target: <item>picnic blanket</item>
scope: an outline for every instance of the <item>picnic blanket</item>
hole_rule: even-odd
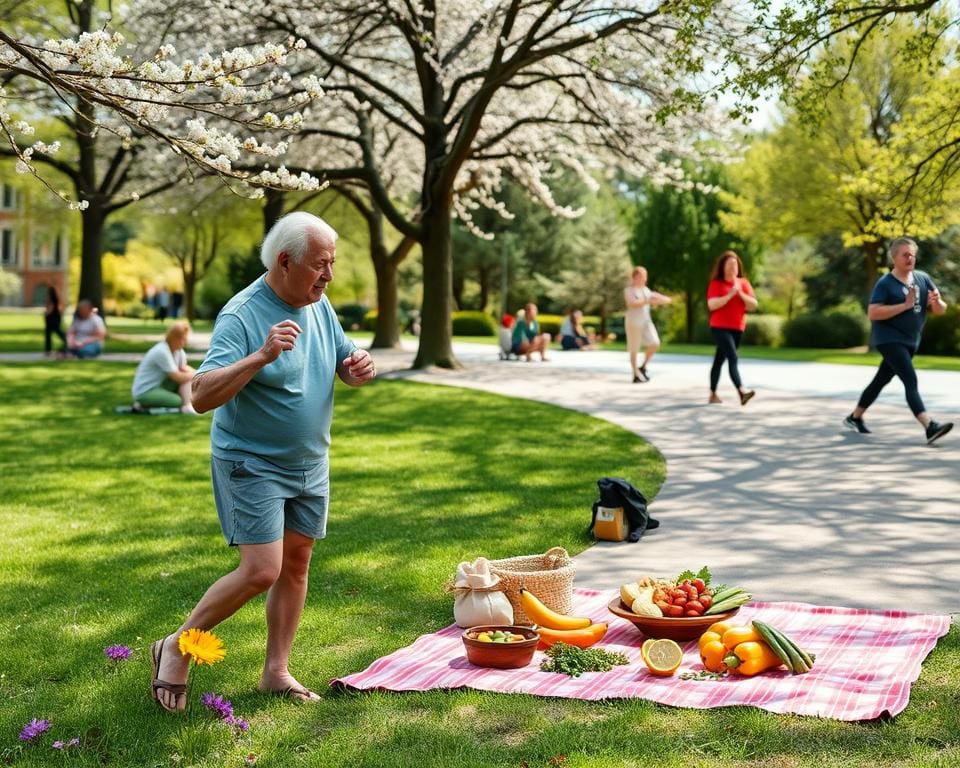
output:
[[[677,707],[704,708],[744,705],[779,713],[790,713],[851,721],[866,720],[900,713],[908,703],[911,685],[919,676],[921,663],[950,625],[950,616],[821,606],[792,602],[756,602],[743,607],[736,619],[746,624],[755,617],[777,627],[817,657],[812,672],[793,676],[784,668],[750,678],[730,674],[719,681],[651,676],[640,658],[641,633],[632,624],[609,613],[606,606],[616,593],[576,588],[573,613],[609,623],[608,633],[597,647],[624,653],[631,663],[606,672],[585,673],[579,678],[539,671],[544,655],[538,651],[529,665],[516,671],[479,668],[467,663],[461,638],[463,630],[455,625],[420,637],[411,645],[378,660],[363,671],[330,681],[332,685],[358,690],[419,691],[465,687],[489,691],[593,700],[623,698],[640,698]],[[702,670],[696,640],[683,644],[684,657],[678,672]]]

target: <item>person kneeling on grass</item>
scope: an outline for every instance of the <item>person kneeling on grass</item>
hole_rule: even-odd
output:
[[[547,351],[551,338],[549,333],[541,332],[537,316],[537,306],[531,302],[526,304],[523,317],[518,317],[512,333],[512,352],[518,356],[523,355],[528,362],[532,360],[532,352],[538,352],[542,361],[547,361]]]
[[[188,365],[185,349],[190,330],[189,324],[185,322],[176,322],[167,330],[164,341],[159,342],[148,351],[137,367],[132,387],[135,410],[147,409],[153,407],[179,408],[183,413],[198,415],[192,405],[192,380],[196,370]]]

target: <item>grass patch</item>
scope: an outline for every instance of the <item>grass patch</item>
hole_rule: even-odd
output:
[[[663,458],[633,434],[575,412],[470,391],[385,380],[359,390],[339,389],[332,458],[332,504],[328,539],[316,547],[310,592],[292,664],[299,677],[325,695],[316,706],[300,706],[254,693],[264,642],[263,599],[253,601],[217,630],[229,651],[225,662],[203,670],[195,690],[223,693],[252,725],[249,734],[235,735],[203,717],[188,721],[161,713],[148,699],[149,643],[181,619],[209,584],[236,563],[217,526],[209,480],[208,418],[116,416],[111,406],[126,401],[133,365],[92,362],[85,365],[17,364],[0,368],[6,408],[0,411],[0,476],[6,478],[0,509],[6,539],[0,561],[0,761],[30,767],[63,764],[90,766],[241,766],[251,752],[262,766],[475,768],[479,766],[717,766],[950,766],[960,760],[960,633],[955,626],[926,662],[909,707],[894,723],[850,724],[770,714],[751,709],[677,710],[641,701],[584,702],[461,691],[414,694],[347,694],[326,689],[325,680],[364,668],[373,660],[451,622],[451,599],[440,588],[460,560],[540,552],[558,543],[576,554],[590,543],[584,530],[601,475],[625,475],[652,499],[664,478]],[[33,717],[51,719],[53,729],[40,743],[19,747],[16,734]],[[116,642],[134,647],[134,658],[112,670],[101,649]],[[51,739],[80,738],[83,746],[68,757],[50,750]]]

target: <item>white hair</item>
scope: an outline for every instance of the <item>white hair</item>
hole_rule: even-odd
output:
[[[900,249],[906,246],[911,246],[915,252],[918,248],[918,244],[912,239],[908,237],[899,237],[894,240],[891,243],[888,250],[888,255],[891,259],[898,253]]]
[[[261,245],[261,261],[269,272],[276,264],[279,253],[286,253],[293,262],[300,263],[306,254],[308,243],[308,235],[312,232],[334,244],[338,236],[336,231],[321,218],[304,211],[294,211],[280,218],[267,233]]]

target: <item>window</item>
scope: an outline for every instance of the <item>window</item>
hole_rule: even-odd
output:
[[[35,236],[32,255],[32,267],[37,268],[44,268],[59,267],[63,265],[66,257],[65,250],[65,239],[62,235],[58,234],[52,237],[39,235]]]
[[[7,184],[0,183],[0,209],[5,210],[12,210],[16,209],[17,196],[16,191],[13,187]]]
[[[15,231],[9,228],[2,228],[0,231],[0,266],[8,268],[15,268],[19,266],[18,244]]]

